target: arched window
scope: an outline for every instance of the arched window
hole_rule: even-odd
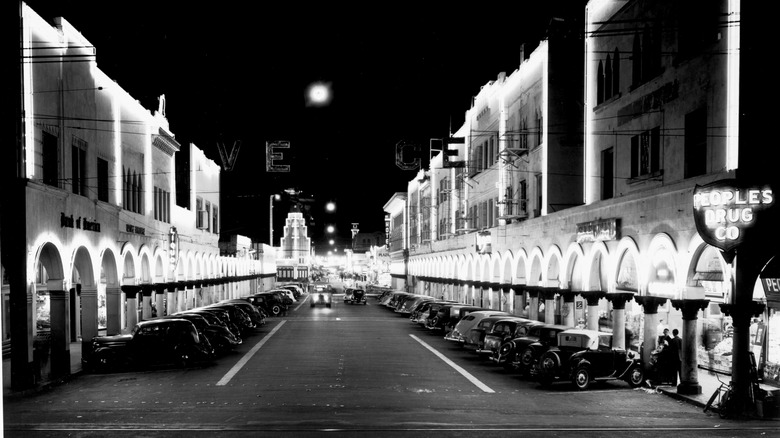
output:
[[[613,79],[612,64],[610,55],[608,53],[605,64],[606,64],[604,79],[604,100],[609,100],[613,95],[612,83]]]
[[[619,49],[615,48],[612,60],[613,65],[612,70],[613,81],[612,88],[612,94],[616,95],[620,93],[620,62]]]

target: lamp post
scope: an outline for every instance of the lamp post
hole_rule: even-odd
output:
[[[279,194],[272,194],[269,198],[269,245],[273,248],[273,204],[274,200],[278,200],[281,198]]]

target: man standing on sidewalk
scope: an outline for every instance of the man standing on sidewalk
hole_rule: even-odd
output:
[[[670,373],[669,377],[671,382],[675,385],[681,380],[681,361],[682,363],[681,350],[682,342],[679,336],[679,331],[675,328],[672,332],[672,336],[669,341],[670,347]]]

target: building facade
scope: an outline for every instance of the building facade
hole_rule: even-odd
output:
[[[589,2],[582,14],[587,22],[558,20],[535,50],[510,76],[502,74],[481,88],[455,137],[464,137],[462,150],[450,145],[409,183],[406,202],[396,193],[384,208],[391,217],[391,264],[394,275],[407,274],[393,287],[503,310],[534,319],[613,332],[613,346],[641,351],[647,364],[662,328],[679,329],[683,337],[683,370],[678,392],[699,392],[698,368],[731,374],[736,381],[744,378],[746,352],[753,351],[763,379],[779,384],[780,324],[773,299],[767,300],[756,270],[744,275],[720,248],[705,242],[698,229],[693,192],[721,181],[731,181],[751,171],[761,156],[740,135],[739,90],[746,82],[740,75],[740,2],[665,2],[597,0]],[[770,233],[760,259],[741,251],[745,263],[762,267],[777,253],[777,233]],[[774,209],[772,187],[762,184],[777,179],[764,172],[751,192],[768,194],[754,204]],[[746,207],[728,218],[711,219],[715,225],[728,221],[752,227],[753,211]],[[731,328],[749,320],[753,318],[749,333],[732,334]],[[422,221],[440,232],[428,235]],[[406,225],[400,225],[403,209],[409,212]],[[725,190],[734,198],[743,189]],[[399,257],[408,250],[408,260]]]
[[[296,211],[292,211],[288,213],[280,242],[280,246],[277,251],[277,279],[284,281],[304,281],[308,279],[311,267],[311,256],[312,250],[311,243],[311,239],[308,235],[308,230],[303,213]]]
[[[154,111],[147,110],[98,68],[93,45],[63,18],[55,18],[52,25],[22,2],[21,16],[22,140],[17,148],[20,164],[12,187],[25,211],[4,210],[3,215],[23,215],[24,226],[13,232],[25,235],[26,255],[22,273],[9,268],[12,240],[3,239],[3,332],[4,354],[11,357],[11,385],[19,390],[70,374],[70,344],[76,342],[88,343],[95,335],[127,333],[140,320],[246,294],[253,289],[264,267],[255,260],[221,256],[219,249],[219,167],[194,145],[183,147],[176,140],[166,120],[164,95]],[[187,167],[177,167],[176,155],[186,154]],[[177,187],[177,173],[185,176],[186,187]],[[177,203],[177,193],[187,202]]]

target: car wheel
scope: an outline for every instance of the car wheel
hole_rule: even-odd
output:
[[[327,303],[327,308],[331,308],[332,307],[331,303]]]
[[[533,366],[534,361],[534,357],[533,350],[527,347],[521,354],[519,359],[520,365],[522,370],[526,370]]]
[[[640,366],[636,366],[632,367],[628,374],[627,381],[632,388],[640,387],[644,383],[645,377],[644,369]]]
[[[281,312],[281,307],[278,305],[273,305],[271,309],[271,313],[275,316],[278,316]]]
[[[588,367],[583,366],[577,368],[572,378],[573,382],[578,389],[582,390],[586,390],[590,385],[592,381]]]

